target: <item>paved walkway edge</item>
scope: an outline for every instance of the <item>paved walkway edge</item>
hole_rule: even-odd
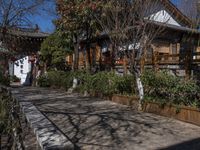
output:
[[[24,100],[19,100],[15,94],[12,94],[16,96],[14,96],[12,97],[19,101],[19,103],[20,106],[28,122],[36,135],[37,139],[39,144],[43,150],[73,150],[74,148],[74,147],[73,143],[68,140],[50,121],[30,102],[20,102]]]

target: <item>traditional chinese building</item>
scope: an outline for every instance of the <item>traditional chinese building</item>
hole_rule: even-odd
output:
[[[163,33],[155,37],[150,47],[146,50],[140,63],[140,68],[142,71],[146,68],[154,68],[155,70],[164,69],[169,69],[175,74],[179,76],[185,76],[189,77],[190,75],[200,71],[200,31],[193,29],[194,23],[186,16],[174,5],[168,0],[160,0],[158,6],[154,12],[149,13],[154,27],[163,27]],[[83,40],[80,46],[79,59],[79,68],[87,68],[88,65],[96,66],[101,69],[106,69],[111,67],[111,45],[107,44],[109,43],[108,36],[102,35],[91,41],[90,53],[88,54]],[[119,72],[127,72],[129,67],[129,63],[127,59],[123,58],[124,59],[119,58],[115,60],[115,69]],[[68,56],[67,60],[69,64],[73,64],[73,56]]]
[[[0,28],[0,42],[1,40],[0,49],[0,56],[1,54],[0,61],[1,65],[4,66],[4,73],[9,67],[9,71],[10,75],[15,75],[19,78],[21,79],[21,83],[23,84],[27,78],[28,73],[32,73],[34,77],[35,76],[36,76],[37,71],[37,67],[36,66],[34,67],[37,61],[37,53],[40,49],[41,44],[42,42],[49,34],[41,32],[36,28],[37,29],[33,29],[13,28]]]

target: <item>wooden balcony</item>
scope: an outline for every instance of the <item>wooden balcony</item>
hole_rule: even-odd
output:
[[[200,52],[195,52],[193,53],[189,56],[185,54],[162,54],[154,55],[154,57],[147,57],[145,60],[145,65],[150,65],[154,64],[163,65],[178,65],[188,63],[186,62],[193,64],[200,64]]]

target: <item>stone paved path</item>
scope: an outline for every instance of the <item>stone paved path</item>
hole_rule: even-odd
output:
[[[39,88],[16,88],[12,90],[15,91],[22,101],[32,102],[55,126],[73,143],[76,149],[87,150],[200,150],[200,127],[168,118],[147,113],[138,112],[122,105],[116,104],[112,102],[103,100],[96,98],[89,98],[81,97],[77,94],[69,95],[65,92],[62,92],[58,90],[54,90]]]

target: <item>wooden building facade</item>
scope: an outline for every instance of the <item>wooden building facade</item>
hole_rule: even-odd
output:
[[[140,68],[142,72],[146,68],[154,68],[155,70],[164,69],[169,69],[175,74],[179,76],[185,76],[190,77],[191,74],[200,72],[200,31],[193,29],[194,24],[190,19],[183,14],[168,0],[161,0],[158,9],[153,15],[157,16],[156,19],[152,20],[154,25],[159,27],[163,27],[164,30],[163,33],[156,37],[153,41],[150,47],[145,51],[142,59],[140,63]],[[79,59],[79,68],[84,68],[95,67],[101,70],[105,70],[109,69],[113,67],[111,47],[108,43],[105,47],[106,40],[109,44],[107,35],[105,35],[98,37],[93,41],[92,40],[89,54],[85,47],[84,41],[80,44]],[[119,72],[127,72],[129,67],[129,60],[126,58],[115,58],[114,63],[114,68]],[[69,65],[73,65],[73,55],[66,58]],[[164,17],[167,22],[163,21]],[[159,21],[158,18],[162,18]]]

